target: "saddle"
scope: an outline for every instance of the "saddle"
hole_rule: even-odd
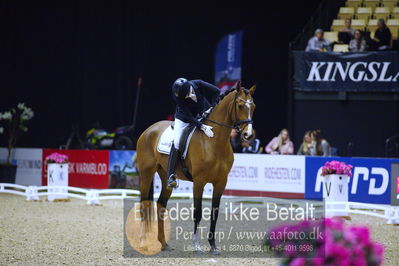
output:
[[[192,136],[196,129],[195,125],[191,125],[186,127],[182,133],[182,134],[179,146],[179,161],[182,167],[182,171],[187,178],[192,181],[192,176],[189,172],[187,166],[186,168],[185,159],[187,155],[189,144],[191,140]],[[157,148],[158,152],[169,155],[171,147],[173,143],[174,134],[173,129],[174,123],[172,125],[166,128],[162,134],[158,143]]]

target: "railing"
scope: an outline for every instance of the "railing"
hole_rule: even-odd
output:
[[[137,190],[127,189],[86,189],[74,187],[64,186],[24,186],[15,184],[7,183],[0,183],[0,193],[8,193],[23,196],[28,200],[40,200],[40,196],[57,195],[86,200],[88,204],[100,204],[100,200],[122,199],[129,198],[139,198],[141,192]],[[171,198],[193,198],[193,193],[179,193]],[[212,195],[204,195],[203,198],[206,199],[210,199]],[[154,193],[154,197],[158,198],[160,193]]]

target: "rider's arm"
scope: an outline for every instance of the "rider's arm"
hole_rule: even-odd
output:
[[[201,80],[193,80],[192,82],[196,84],[201,91],[204,96],[209,100],[211,105],[215,105],[220,95],[220,90],[215,86],[211,84]]]
[[[198,120],[186,106],[182,105],[180,105],[180,107],[182,110],[183,111],[182,114],[186,120],[190,121],[191,123],[195,124],[196,127],[200,129],[202,125],[203,124],[199,121]]]

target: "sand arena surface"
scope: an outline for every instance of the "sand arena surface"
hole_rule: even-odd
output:
[[[73,199],[69,202],[62,202],[52,203],[44,201],[38,202],[27,202],[23,197],[6,194],[0,194],[0,265],[20,264],[18,265],[70,264],[77,265],[81,264],[114,265],[126,264],[133,265],[188,265],[219,265],[223,264],[236,265],[278,265],[279,260],[266,258],[257,259],[247,258],[194,258],[165,258],[123,258],[123,200],[102,201],[103,206],[88,206],[85,201]],[[372,238],[383,244],[385,248],[384,265],[399,265],[399,226],[386,225],[384,220],[368,216],[358,215],[353,215],[351,223],[369,225],[372,231]],[[220,222],[217,226],[224,226]]]

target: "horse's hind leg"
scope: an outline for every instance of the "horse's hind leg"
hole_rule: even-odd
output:
[[[169,248],[166,242],[165,235],[164,223],[164,219],[163,219],[165,211],[166,211],[167,203],[173,191],[174,190],[168,190],[167,187],[167,174],[164,169],[160,168],[159,167],[158,172],[158,173],[161,179],[162,185],[162,189],[160,195],[158,199],[157,203],[158,233],[158,239],[159,241],[162,245],[162,250],[166,251],[170,249]]]

